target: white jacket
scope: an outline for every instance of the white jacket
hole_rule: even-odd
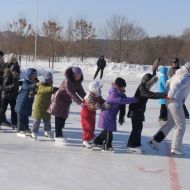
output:
[[[172,100],[171,102],[178,104],[180,106],[184,104],[184,102],[189,94],[190,92],[190,74],[186,67],[184,66],[177,70],[174,76],[168,80],[167,85],[168,98],[169,96]]]

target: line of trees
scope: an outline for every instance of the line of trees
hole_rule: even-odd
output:
[[[54,67],[54,62],[59,61],[60,57],[66,56],[70,61],[70,57],[74,56],[81,57],[82,62],[87,57],[91,57],[103,55],[115,62],[126,62],[142,64],[151,64],[156,57],[162,57],[162,64],[168,64],[172,58],[177,56],[186,61],[190,59],[190,28],[185,29],[181,36],[160,36],[152,38],[148,37],[143,28],[129,21],[126,16],[118,15],[114,15],[106,20],[104,25],[98,34],[93,23],[82,17],[75,19],[70,18],[66,26],[65,27],[55,20],[48,20],[43,23],[38,33],[38,39],[37,54],[38,58],[48,59],[51,67]],[[0,32],[0,47],[5,53],[16,52],[19,56],[20,63],[22,61],[22,55],[27,55],[29,60],[34,59],[35,31],[31,24],[24,18],[19,18],[8,25],[6,30]]]

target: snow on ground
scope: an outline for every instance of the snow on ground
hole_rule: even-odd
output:
[[[144,155],[128,154],[123,152],[111,153],[106,153],[98,151],[90,151],[81,147],[81,137],[82,133],[80,121],[80,107],[73,103],[71,107],[71,111],[64,130],[64,134],[68,138],[69,146],[57,146],[51,141],[43,137],[43,124],[41,124],[40,135],[39,140],[34,140],[28,137],[26,138],[17,137],[14,131],[4,127],[0,134],[0,184],[2,190],[85,190],[98,190],[96,189],[111,190],[125,189],[132,190],[190,190],[189,180],[190,170],[189,171],[190,159],[190,123],[187,124],[187,130],[185,135],[183,149],[187,154],[185,158],[174,158],[170,157],[169,152],[173,132],[168,136],[168,140],[161,144],[160,151],[156,152],[150,149],[146,142],[151,138],[160,127],[158,123],[159,107],[158,101],[152,100],[147,104],[146,120],[144,124],[142,143],[146,152]],[[131,128],[131,124],[130,120],[126,118],[126,123],[123,127],[118,126],[118,132],[114,134],[113,146],[116,148],[126,145]],[[127,95],[132,96],[139,83],[140,78],[131,76],[125,77],[127,84]],[[116,76],[108,75],[106,71],[106,75],[103,80],[103,97],[107,97],[109,89]],[[63,79],[64,74],[60,72],[54,74],[54,86],[59,86]],[[84,88],[87,90],[88,84],[92,79],[94,75],[85,74]],[[187,99],[187,106],[190,110],[190,99]],[[54,118],[52,118],[52,126],[54,131]],[[101,131],[96,127],[96,134]],[[10,119],[10,113],[8,110],[7,115]],[[32,119],[30,119],[30,125],[32,125]],[[97,121],[99,113],[97,111]]]
[[[105,69],[105,75],[108,76],[116,76],[120,75],[127,76],[133,76],[142,77],[143,74],[149,72],[151,72],[151,67],[146,65],[138,65],[126,63],[114,63],[107,60],[107,66]],[[68,59],[66,58],[62,58],[60,62],[55,62],[54,69],[48,69],[54,73],[57,72],[65,71],[66,69],[67,68],[71,66],[76,66],[80,67],[83,71],[84,73],[89,74],[94,74],[97,68],[96,64],[97,60],[97,58],[89,58],[83,61],[82,63],[81,60],[78,58],[72,58],[68,63]],[[36,64],[36,66],[34,62],[25,62],[23,61],[22,65],[21,63],[23,74],[21,77],[23,78],[25,74],[26,68],[31,67],[36,67],[39,73],[37,74],[40,76],[43,74],[44,70],[48,68],[49,66],[49,62],[40,60]]]

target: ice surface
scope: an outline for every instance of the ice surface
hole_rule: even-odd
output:
[[[190,124],[187,124],[187,130],[185,135],[183,149],[187,154],[186,158],[171,158],[168,153],[168,149],[171,143],[172,135],[173,131],[169,135],[166,142],[161,144],[160,151],[156,152],[150,149],[146,143],[151,137],[160,127],[157,121],[159,113],[159,102],[151,100],[147,105],[146,120],[144,124],[142,143],[147,153],[143,155],[129,154],[121,152],[115,153],[106,153],[98,151],[90,151],[81,147],[81,133],[82,135],[80,120],[80,107],[73,103],[71,107],[71,112],[69,118],[66,123],[66,127],[63,132],[69,141],[69,146],[56,146],[53,142],[48,140],[43,137],[43,126],[40,130],[40,137],[37,141],[28,137],[26,138],[17,137],[13,131],[5,127],[0,132],[0,189],[3,190],[91,190],[120,190],[124,189],[131,190],[190,190],[189,182],[190,170],[190,128]],[[113,144],[116,148],[126,145],[131,128],[131,123],[129,119],[126,119],[126,123],[123,127],[118,126],[118,132],[114,134],[114,140]],[[127,95],[132,97],[141,78],[124,75],[127,82]],[[103,82],[103,97],[107,97],[108,90],[116,76],[106,73]],[[54,73],[55,86],[60,86],[65,74],[61,73]],[[92,80],[93,76],[85,73],[84,89],[87,90],[88,82]],[[55,70],[62,71],[63,66],[56,65]],[[187,106],[190,110],[190,102],[188,98]],[[52,118],[52,125],[54,131],[54,118]],[[7,115],[10,119],[10,112],[8,109]],[[96,133],[101,132],[97,127]],[[93,74],[96,67],[92,67]],[[32,124],[32,118],[29,123]]]

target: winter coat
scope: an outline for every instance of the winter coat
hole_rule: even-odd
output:
[[[170,78],[175,74],[178,69],[180,69],[180,66],[176,66],[178,67],[170,67],[169,71],[168,72],[168,77]]]
[[[98,68],[103,69],[106,67],[106,62],[104,58],[99,58],[97,62],[97,64]]]
[[[130,98],[125,96],[117,90],[117,88],[113,85],[109,92],[109,96],[106,102],[111,105],[111,108],[106,110],[102,109],[100,113],[99,122],[99,128],[101,128],[110,131],[117,131],[117,125],[116,123],[117,119],[117,115],[120,109],[120,105],[130,104],[133,103],[137,102],[137,99],[135,98]]]
[[[183,106],[184,102],[189,94],[190,92],[190,74],[186,68],[185,66],[184,66],[177,70],[175,75],[170,79],[168,80],[167,85],[168,97],[169,97],[174,100],[170,100],[169,103],[175,104],[175,105],[180,107]]]
[[[101,108],[105,101],[102,97],[102,96],[97,97],[95,96],[91,93],[90,93],[86,95],[84,99],[84,108],[92,111],[97,111],[95,110],[101,109]]]
[[[166,93],[167,93],[167,90],[166,85],[168,78],[168,74],[167,76],[168,72],[168,68],[166,67],[161,67],[160,70],[161,75],[158,81],[158,88],[159,92]],[[166,104],[166,99],[160,99],[160,104]]]
[[[5,69],[3,77],[2,93],[1,98],[4,99],[5,99],[9,101],[14,100],[16,100],[18,94],[19,88],[19,81],[16,79],[14,79],[13,75],[9,69]]]
[[[32,112],[32,107],[34,100],[35,90],[36,86],[35,83],[29,80],[25,79],[22,85],[18,95],[17,98],[16,102],[15,111],[19,114],[26,116],[26,117],[31,116]]]
[[[150,91],[151,86],[157,82],[157,78],[155,75],[154,77],[150,74],[146,74],[142,79],[141,83],[138,87],[135,93],[135,97],[138,98],[139,101],[137,103],[131,104],[129,106],[129,111],[127,116],[130,118],[143,121],[145,120],[145,118],[144,114],[146,110],[146,104],[149,98],[150,99],[156,99],[165,98],[166,96],[166,94],[164,93],[157,93]]]
[[[11,69],[11,67],[14,67],[14,70],[18,73],[20,73],[21,72],[20,67],[18,62],[12,62],[8,63],[4,63],[3,65],[3,67],[4,69],[8,68],[6,69]]]
[[[41,84],[37,85],[37,95],[35,97],[34,105],[33,109],[32,116],[34,119],[45,119],[50,120],[51,116],[50,113],[47,112],[47,110],[49,107],[51,103],[51,99],[53,92],[54,94],[54,89],[52,85],[48,85],[43,83],[39,83]]]
[[[50,106],[48,110],[48,112],[57,117],[60,117],[65,119],[68,118],[70,107],[70,106],[73,100],[75,102],[79,105],[83,102],[82,101],[86,94],[82,86],[83,76],[82,77],[80,81],[75,81],[73,77],[72,68],[72,67],[68,69],[67,69],[65,74],[66,78],[61,85],[59,89],[56,93],[52,99],[51,105]]]

